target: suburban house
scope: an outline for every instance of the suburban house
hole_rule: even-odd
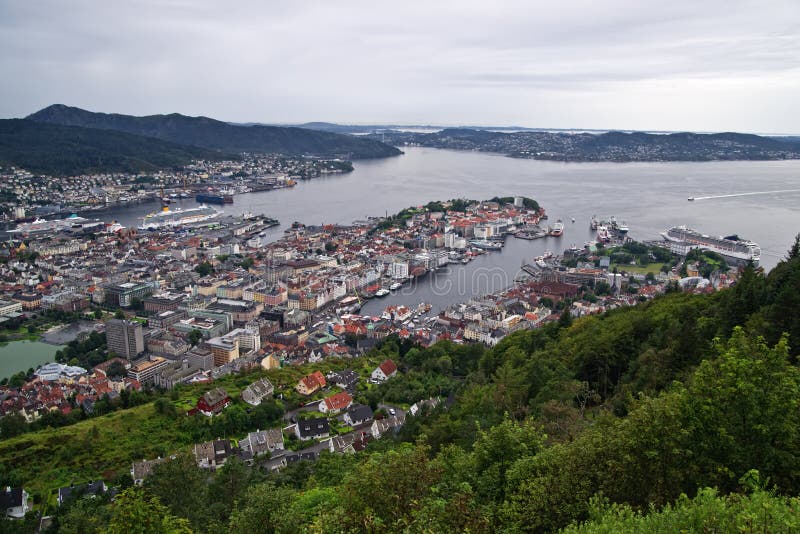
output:
[[[366,405],[352,405],[347,411],[344,416],[344,422],[350,426],[360,425],[373,419],[373,412],[370,406]]]
[[[15,519],[19,519],[24,518],[25,514],[30,510],[29,501],[29,494],[22,488],[16,488],[7,487],[3,490],[0,490],[0,509],[4,510],[7,517]]]
[[[302,378],[298,383],[295,389],[299,393],[303,395],[310,395],[322,388],[326,386],[327,382],[322,372],[316,371]]]
[[[209,417],[219,414],[232,402],[226,391],[222,388],[215,388],[202,395],[197,404],[197,410]]]
[[[143,485],[144,479],[151,475],[154,467],[159,464],[165,462],[168,458],[159,458],[151,460],[144,460],[132,463],[131,474],[135,485]]]
[[[249,459],[268,453],[272,454],[277,450],[284,450],[284,443],[282,431],[279,429],[272,429],[262,431],[250,432],[247,437],[239,441],[239,446],[245,456]]]
[[[386,359],[372,372],[371,377],[372,380],[378,382],[382,382],[393,376],[397,373],[397,367],[395,363],[390,359]]]
[[[108,489],[103,480],[99,481],[90,481],[85,484],[76,485],[72,484],[70,486],[59,488],[57,500],[59,506],[72,499],[84,497],[94,497],[105,493]]]
[[[216,440],[194,445],[194,452],[197,463],[200,468],[216,470],[218,468],[223,466],[228,458],[233,455],[233,449],[230,440],[224,439],[222,440]]]
[[[274,392],[274,388],[270,381],[266,378],[263,378],[246,387],[242,392],[241,399],[253,406],[258,406],[264,398],[271,396]]]
[[[329,442],[329,449],[331,453],[338,453],[342,454],[346,453],[350,453],[350,454],[362,451],[366,448],[368,442],[372,439],[370,434],[365,432],[358,434],[354,434],[352,433],[344,435],[332,437]]]
[[[426,400],[422,400],[415,403],[409,408],[409,413],[413,416],[417,416],[420,412],[431,411],[439,405],[441,401],[439,397],[431,398]]]
[[[352,404],[353,400],[352,396],[346,392],[340,392],[323,399],[319,404],[318,410],[323,413],[337,413],[348,408]]]
[[[295,426],[295,432],[297,437],[302,441],[306,441],[312,439],[316,439],[328,437],[330,433],[330,428],[328,420],[325,418],[313,418],[315,419],[299,420]]]
[[[335,372],[328,375],[329,381],[338,387],[347,390],[353,390],[357,385],[359,378],[358,374],[352,370],[347,369],[339,372]]]
[[[370,428],[373,439],[380,439],[380,437],[388,432],[402,427],[405,422],[405,415],[399,412],[397,415],[384,419],[375,420]]]

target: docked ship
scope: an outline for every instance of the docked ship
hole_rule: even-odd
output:
[[[597,242],[607,243],[611,241],[611,235],[608,228],[604,225],[598,225],[597,230]]]
[[[205,203],[218,204],[229,204],[233,203],[233,194],[223,194],[201,193],[197,194],[195,198],[197,202]]]
[[[737,264],[742,264],[752,261],[756,266],[760,260],[761,249],[757,244],[751,241],[741,239],[737,236],[719,237],[706,235],[685,226],[676,226],[661,233],[662,237],[670,243],[670,247],[674,252],[684,254],[693,248],[700,248],[714,252]]]
[[[47,232],[78,231],[103,226],[102,222],[96,219],[92,220],[81,217],[76,214],[72,214],[71,216],[64,219],[45,220],[40,218],[37,218],[31,222],[20,224],[14,229],[9,231],[10,233],[31,234]]]
[[[549,234],[555,237],[559,237],[564,234],[563,233],[564,229],[564,225],[562,221],[558,219],[551,229]]]
[[[479,249],[490,250],[501,250],[503,245],[501,242],[498,242],[486,240],[472,240],[469,244]]]
[[[217,217],[222,213],[212,207],[204,205],[198,207],[184,210],[180,209],[170,210],[165,207],[162,211],[151,213],[140,219],[139,230],[151,230],[174,227],[178,226],[206,221]]]

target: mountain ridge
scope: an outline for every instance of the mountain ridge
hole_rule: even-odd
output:
[[[227,152],[247,152],[278,153],[288,155],[311,155],[321,157],[333,157],[345,159],[370,159],[398,155],[402,152],[377,140],[303,128],[256,125],[236,125],[203,116],[191,117],[176,113],[140,117],[115,113],[99,113],[55,103],[30,115],[26,119],[37,122],[116,131],[164,140],[174,143]]]

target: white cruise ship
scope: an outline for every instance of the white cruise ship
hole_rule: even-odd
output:
[[[685,250],[672,250],[676,252],[684,253],[693,248],[702,248],[719,254],[727,259],[734,260],[734,263],[742,264],[751,261],[756,265],[760,262],[761,248],[754,242],[740,239],[736,236],[730,237],[716,237],[703,234],[685,226],[678,226],[661,233],[662,237],[671,244],[673,249],[677,247]]]
[[[140,219],[139,230],[152,230],[164,228],[168,228],[210,220],[219,216],[221,212],[209,206],[201,205],[198,207],[184,210],[180,209],[170,210],[166,208],[159,212],[151,213]]]

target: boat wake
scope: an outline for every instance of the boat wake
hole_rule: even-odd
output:
[[[800,192],[800,189],[790,189],[786,190],[782,190],[764,191],[752,192],[718,195],[707,196],[691,197],[688,199],[691,201],[706,200],[711,199],[726,198],[748,196],[761,195],[781,193],[785,193]]]

